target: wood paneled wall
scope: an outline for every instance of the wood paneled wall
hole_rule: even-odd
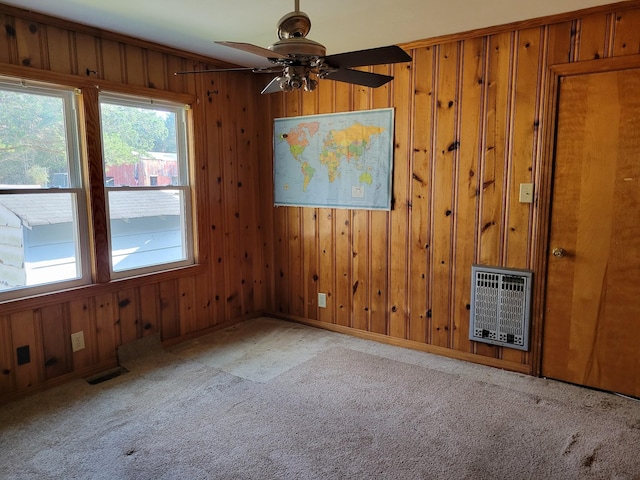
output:
[[[175,71],[226,65],[204,58],[0,4],[0,75],[51,82],[82,88],[86,104],[97,100],[96,88],[192,103],[192,153],[198,265],[176,271],[112,282],[108,278],[108,257],[96,258],[95,284],[68,292],[0,304],[0,401],[72,378],[98,372],[116,365],[116,346],[159,331],[163,340],[171,342],[201,334],[259,313],[266,308],[266,291],[263,228],[259,214],[260,186],[256,162],[259,132],[256,116],[257,102],[252,76],[244,74],[174,76]],[[95,107],[85,109],[89,177],[93,200],[103,198],[101,166],[97,112]],[[98,209],[93,219],[96,251],[105,253],[106,223],[103,209]],[[84,330],[86,349],[72,353],[70,333]],[[31,363],[17,366],[16,348],[30,346]]]
[[[538,206],[518,203],[519,183],[536,182],[536,200],[545,193],[539,189],[548,183],[542,163],[546,68],[554,64],[640,54],[640,2],[635,0],[576,14],[404,45],[414,59],[409,65],[377,66],[371,70],[396,76],[392,84],[372,90],[324,80],[316,92],[259,96],[264,77],[238,73],[174,77],[173,71],[225,65],[208,59],[0,4],[0,75],[48,81],[80,87],[88,96],[94,87],[142,95],[192,99],[194,198],[198,244],[198,266],[113,283],[97,275],[95,284],[68,292],[0,304],[0,401],[115,365],[117,345],[157,332],[169,343],[201,334],[264,311],[322,326],[442,354],[535,374],[542,318],[540,241],[547,227],[548,211]],[[394,207],[391,212],[272,207],[272,119],[278,117],[386,107],[395,107]],[[468,342],[470,267],[476,262],[537,270],[532,353],[526,353]],[[83,329],[87,348],[73,354],[69,334]],[[15,348],[29,344],[32,362],[18,367]],[[88,168],[100,169],[99,156],[89,144]],[[317,308],[317,292],[327,292],[327,309]],[[95,243],[105,240],[104,218],[95,233]],[[108,259],[96,258],[98,273]],[[93,183],[94,194],[102,187]]]
[[[548,188],[550,168],[542,166],[547,67],[567,62],[602,61],[615,56],[640,54],[640,2],[633,1],[587,11],[404,45],[413,58],[410,64],[376,67],[370,71],[394,75],[395,81],[377,90],[324,81],[315,92],[272,95],[261,100],[263,143],[261,161],[263,192],[271,191],[271,135],[273,118],[389,107],[395,107],[395,153],[392,212],[282,207],[272,209],[272,198],[264,196],[263,216],[271,221],[267,256],[271,259],[270,280],[274,286],[269,308],[276,314],[304,321],[310,324],[527,373],[537,373],[543,300],[544,262],[540,249],[548,223],[548,209],[537,204],[543,188]],[[525,352],[468,341],[471,266],[475,263],[533,269],[536,276],[532,352]],[[536,186],[534,204],[519,203],[519,184],[533,182]],[[317,307],[317,292],[327,292],[327,309]]]

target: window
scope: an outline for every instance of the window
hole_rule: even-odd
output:
[[[103,168],[109,251],[95,244],[101,251],[92,252],[91,237],[105,232],[90,232],[88,198],[92,198],[84,179],[95,166],[83,165],[80,146],[82,141],[77,104],[83,96],[79,90],[36,82],[0,77],[0,302],[92,283],[92,259],[110,259],[112,279],[190,265],[194,263],[191,197],[186,128],[187,106],[176,103],[103,93],[94,111],[99,110],[103,153]]]
[[[156,271],[178,266],[193,264],[190,195],[186,141],[185,106],[166,102],[151,101],[139,98],[110,94],[100,94],[100,110],[104,165],[105,188],[107,203],[112,276],[116,278],[128,275]]]
[[[77,120],[74,91],[35,83],[0,78],[0,300],[87,283],[89,278],[87,219],[79,157]]]

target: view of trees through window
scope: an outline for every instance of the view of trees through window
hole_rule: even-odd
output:
[[[175,115],[166,112],[128,106],[103,103],[101,107],[101,118],[103,134],[105,165],[108,167],[112,165],[133,164],[153,152],[176,153]]]
[[[27,185],[45,187],[55,187],[66,186],[68,160],[64,111],[61,98],[37,94],[0,90],[0,176],[0,185]],[[176,153],[175,115],[145,108],[135,108],[119,105],[103,104],[101,111],[103,127],[107,133],[103,137],[106,166],[134,164],[150,152]]]
[[[9,185],[24,185],[51,186],[56,174],[68,175],[68,163],[63,99],[58,97],[10,91],[0,90],[0,162],[0,184]]]

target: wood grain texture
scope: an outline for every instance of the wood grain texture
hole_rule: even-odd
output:
[[[13,340],[11,332],[11,328],[10,317],[6,316],[0,316],[0,398],[5,395],[16,390],[15,380],[16,382],[15,361],[13,351]]]
[[[273,285],[266,272],[265,249],[271,238],[265,234],[260,175],[264,174],[257,161],[271,137],[268,133],[264,143],[256,114],[260,100],[254,89],[254,77],[247,73],[230,76],[174,76],[175,71],[204,67],[201,57],[0,4],[0,21],[4,28],[0,41],[0,74],[80,88],[80,128],[84,177],[90,210],[92,284],[77,290],[3,303],[1,358],[2,363],[0,400],[47,385],[115,363],[117,346],[159,331],[163,339],[175,341],[209,330],[214,325],[230,324],[267,308],[267,288]],[[190,122],[193,200],[199,266],[126,280],[111,281],[98,102],[98,91],[102,90],[192,104],[188,115]],[[30,346],[32,362],[17,369],[13,362],[17,346]],[[69,333],[84,331],[86,348],[72,353]],[[208,58],[211,66],[224,64]]]
[[[480,138],[484,104],[484,85],[486,80],[485,63],[487,42],[484,38],[464,40],[461,60],[463,67],[461,74],[459,100],[461,106],[458,120],[459,142],[458,161],[456,167],[456,194],[454,207],[455,215],[455,229],[454,238],[466,240],[456,241],[453,262],[452,308],[453,326],[451,345],[455,350],[472,351],[472,345],[468,338],[469,330],[470,286],[471,281],[467,266],[476,262],[476,255],[479,233],[477,226],[479,207],[478,196],[481,185],[479,172],[482,149]]]
[[[44,375],[47,380],[68,373],[72,370],[71,352],[69,348],[70,341],[69,315],[68,304],[59,304],[41,308],[38,312],[40,317],[42,336],[44,359]]]
[[[535,291],[537,317],[533,327],[531,354],[469,341],[470,273],[473,263],[519,268],[534,268],[542,278],[545,266],[540,249],[549,214],[548,188],[551,169],[540,163],[550,137],[544,134],[547,111],[546,71],[552,65],[587,61],[595,70],[606,57],[627,55],[622,43],[631,44],[640,37],[624,24],[640,27],[632,2],[557,17],[547,22],[531,21],[504,28],[411,43],[412,65],[377,66],[369,71],[394,74],[395,80],[381,89],[368,89],[321,81],[319,97],[305,97],[285,100],[284,116],[389,107],[395,107],[394,209],[390,212],[322,210],[316,231],[317,243],[286,245],[283,255],[275,259],[276,270],[284,275],[299,275],[306,258],[315,256],[306,249],[315,247],[321,270],[335,273],[328,284],[336,287],[328,303],[335,313],[331,315],[320,310],[319,322],[358,332],[374,332],[407,341],[415,341],[487,364],[521,365],[527,372],[538,369],[543,293]],[[286,214],[276,208],[271,217],[277,241],[293,242],[306,209],[287,208]],[[519,203],[520,183],[536,182],[534,204]],[[275,311],[303,319],[293,311],[297,297],[286,302],[282,293]],[[265,191],[272,188],[271,181],[265,178]],[[300,284],[310,281],[301,277]]]
[[[625,93],[640,89],[640,68],[620,71],[572,76],[560,78],[554,188],[550,242],[550,250],[561,247],[567,251],[564,257],[549,256],[545,329],[543,348],[543,374],[563,380],[635,396],[640,395],[640,365],[637,359],[637,346],[640,336],[637,323],[640,316],[640,229],[637,219],[640,214],[640,166],[637,161],[637,153],[640,149],[640,100]]]
[[[72,373],[115,362],[115,351],[120,342],[160,330],[163,340],[180,341],[259,312],[269,311],[360,332],[486,364],[530,372],[539,370],[543,297],[544,241],[549,219],[551,166],[541,163],[554,136],[545,130],[552,118],[545,85],[547,68],[556,64],[585,65],[594,71],[611,69],[611,62],[632,61],[640,54],[640,1],[634,0],[579,12],[433,39],[419,40],[405,46],[414,59],[410,64],[376,66],[368,70],[395,76],[394,81],[376,90],[323,80],[315,93],[258,95],[265,78],[248,74],[176,76],[172,72],[224,64],[217,61],[0,4],[0,20],[7,34],[0,36],[0,74],[82,88],[84,160],[91,212],[93,284],[80,290],[2,304],[0,360],[9,366],[0,383],[12,395],[69,375],[45,366],[46,352],[53,352]],[[99,89],[192,103],[194,174],[194,205],[197,213],[198,267],[116,282],[110,280],[97,100]],[[273,208],[272,159],[273,118],[387,107],[395,108],[394,209],[390,212],[351,212],[340,209]],[[468,341],[469,274],[474,262],[536,269],[535,306],[531,355]],[[86,351],[71,353],[68,339],[54,332],[56,311],[62,312],[61,331],[85,330]],[[536,204],[524,205],[517,201],[518,184],[529,179],[536,181]],[[133,292],[137,312],[121,325],[119,299]],[[19,368],[14,365],[16,347],[29,344],[35,361]],[[327,309],[317,308],[317,292],[327,292]]]

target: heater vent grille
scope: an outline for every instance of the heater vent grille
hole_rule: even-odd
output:
[[[472,271],[471,311],[469,339],[475,341],[505,346],[525,351],[529,350],[529,339],[532,272],[528,270],[519,270],[479,265],[473,265]]]

